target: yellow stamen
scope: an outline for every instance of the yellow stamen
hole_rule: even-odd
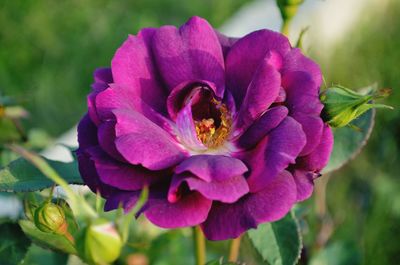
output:
[[[196,132],[199,140],[205,145],[210,148],[215,148],[223,144],[226,139],[230,133],[232,122],[230,114],[225,104],[220,104],[222,103],[218,101],[214,99],[212,101],[220,112],[220,120],[221,120],[220,124],[217,129],[214,119],[210,118],[206,119],[202,119],[201,121],[195,121]]]

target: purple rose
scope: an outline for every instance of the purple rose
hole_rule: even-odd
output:
[[[239,39],[228,38],[217,32],[204,19],[194,17],[181,27],[167,26],[143,29],[135,36],[130,36],[117,51],[109,68],[97,69],[94,74],[95,82],[88,97],[88,114],[81,119],[78,129],[79,150],[77,151],[80,171],[85,183],[94,191],[98,191],[106,200],[105,210],[116,209],[121,203],[127,212],[134,206],[144,186],[149,186],[149,200],[140,211],[155,225],[166,228],[174,228],[200,225],[209,240],[222,240],[236,237],[261,223],[275,221],[285,216],[294,204],[309,197],[313,189],[313,181],[328,161],[333,143],[332,131],[319,116],[323,107],[319,99],[319,89],[322,77],[318,65],[303,55],[299,49],[292,48],[287,38],[279,33],[267,30],[253,32]]]

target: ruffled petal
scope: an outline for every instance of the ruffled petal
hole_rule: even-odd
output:
[[[152,54],[151,47],[156,29],[147,28],[142,30],[135,36],[130,35],[120,48],[116,52],[112,61],[112,74],[114,79],[114,83],[126,87],[135,98],[139,98],[152,108],[161,113],[166,113],[166,100],[167,92],[162,86],[162,84],[156,68],[154,64],[154,59]]]
[[[197,225],[205,221],[213,202],[197,192],[190,192],[179,200],[173,203],[169,202],[166,198],[166,193],[152,193],[143,211],[146,217],[154,224],[163,228],[177,228]]]
[[[209,100],[214,96],[216,91],[216,87],[214,83],[204,80],[189,80],[191,81],[184,82],[173,88],[170,94],[167,99],[167,106],[169,115],[172,120],[176,119],[177,115],[184,106],[188,104],[189,101],[195,101],[196,96],[199,101],[203,97],[207,97],[207,100]]]
[[[126,160],[135,165],[141,165],[151,170],[161,170],[175,165],[181,162],[187,155],[187,154],[168,133],[139,113],[134,111],[122,110],[113,110],[116,120],[115,131],[116,135],[116,139],[115,143],[118,151]]]
[[[201,226],[206,236],[210,240],[224,240],[238,237],[244,232],[251,228],[256,228],[260,223],[276,221],[283,217],[289,212],[296,200],[296,185],[292,176],[289,172],[283,171],[264,189],[256,193],[252,193],[245,196],[235,203],[231,204],[222,203],[218,202],[214,202],[207,219]]]
[[[227,56],[226,61],[227,86],[233,94],[237,107],[240,107],[243,100],[246,94],[246,91],[252,79],[254,74],[262,61],[269,51],[272,57],[277,57],[272,60],[279,70],[279,58],[283,58],[291,49],[290,43],[286,37],[279,33],[268,30],[260,30],[251,33],[240,39],[232,46]]]
[[[300,154],[300,156],[304,156],[310,154],[318,145],[321,139],[322,134],[324,125],[323,121],[319,116],[303,114],[304,113],[296,113],[291,116],[296,120],[296,121],[300,123],[304,132],[306,136],[306,143],[303,148]]]
[[[96,126],[91,119],[88,113],[86,113],[79,122],[77,130],[77,137],[79,145],[79,149],[82,150],[92,146],[98,145],[97,134],[97,128]]]
[[[80,150],[77,151],[78,168],[81,175],[83,179],[85,184],[95,193],[99,192],[104,198],[107,198],[117,190],[113,187],[108,185],[102,182],[99,177],[95,168],[94,163],[90,158],[89,154],[87,152]]]
[[[236,120],[236,128],[243,131],[248,128],[251,124],[263,114],[278,97],[281,85],[281,78],[280,74],[270,61],[271,57],[269,55],[261,61],[259,66],[254,74],[252,79],[246,91],[245,97],[242,104]]]
[[[284,58],[284,62],[282,72],[283,76],[289,72],[301,71],[309,74],[317,87],[320,87],[322,80],[322,74],[319,66],[315,62],[303,55],[300,49],[296,48],[290,51]]]
[[[107,68],[98,68],[94,71],[93,75],[95,82],[95,83],[99,83],[108,84],[113,83],[113,78],[111,68]]]
[[[284,119],[288,113],[288,109],[283,106],[279,106],[271,108],[267,111],[256,121],[241,135],[237,142],[238,147],[241,149],[247,150],[252,148],[256,146],[265,136],[269,134],[269,132],[278,126]]]
[[[192,104],[188,104],[178,113],[176,121],[176,128],[177,134],[181,143],[187,147],[194,150],[206,150],[207,148],[201,142],[198,138],[195,126],[192,115]]]
[[[173,26],[164,26],[159,28],[155,34],[153,41],[153,50],[157,64],[163,79],[170,91],[180,84],[192,80],[207,80],[214,83],[217,88],[216,95],[221,98],[223,95],[225,84],[224,62],[222,50],[217,36],[214,30],[205,19],[197,17],[193,17],[188,22],[178,29]]]
[[[247,179],[251,192],[257,192],[263,189],[272,181],[284,170],[291,164],[294,164],[297,157],[303,148],[306,142],[305,136],[300,124],[290,117],[286,117],[282,123],[260,142],[254,150],[240,154],[239,155],[248,166],[250,169],[250,173]]]
[[[324,168],[328,164],[331,152],[332,152],[334,142],[332,129],[327,125],[325,123],[320,143],[318,145],[311,154],[300,158],[298,162],[302,168],[312,171],[318,172]]]
[[[175,173],[180,174],[180,173],[189,172],[201,179],[207,182],[216,181],[221,181],[229,179],[232,177],[242,175],[248,170],[245,164],[241,160],[231,157],[219,155],[196,155],[190,157],[186,159],[175,168]]]
[[[302,156],[310,154],[316,147],[320,141],[324,125],[320,115],[323,105],[319,98],[319,89],[309,73],[301,72],[297,71],[295,72],[290,72],[284,75],[282,80],[282,84],[286,92],[286,106],[288,107],[290,115],[298,121],[302,126],[307,138],[307,142],[300,155]]]
[[[97,135],[99,144],[103,150],[107,153],[113,158],[123,162],[127,162],[126,161],[116,148],[115,143],[116,138],[115,133],[115,127],[116,121],[114,120],[107,120],[99,125]]]
[[[313,80],[311,75],[307,73],[298,71],[296,72],[290,72],[284,75],[282,79],[282,86],[284,87],[286,94],[286,104],[289,109],[291,113],[295,113],[300,112],[304,114],[313,115],[319,116],[323,107],[323,105],[319,98],[319,88]]]
[[[179,191],[183,183],[186,183],[191,191],[197,191],[201,194],[208,199],[228,203],[232,203],[236,201],[243,196],[249,192],[249,189],[246,180],[243,175],[234,176],[228,179],[220,180],[213,180],[209,182],[203,180],[189,173],[185,173],[181,174],[175,175],[174,174],[169,191],[168,198],[169,201],[172,202],[179,200]]]
[[[169,130],[170,126],[170,121],[165,117],[153,109],[148,105],[140,98],[135,96],[132,91],[128,89],[124,86],[114,84],[110,84],[110,87],[99,93],[96,97],[96,109],[98,116],[101,121],[106,121],[114,118],[113,110],[118,109],[132,110],[140,113],[150,120],[154,123],[167,130]]]
[[[297,162],[292,171],[296,182],[297,188],[298,193],[297,198],[298,201],[302,201],[309,198],[312,194],[314,183],[315,178],[321,175],[318,173],[327,165],[333,146],[333,134],[331,128],[327,125],[325,125],[324,128],[320,143],[318,145],[311,154],[297,159]]]
[[[305,170],[299,169],[295,169],[292,173],[296,184],[297,190],[297,202],[299,202],[308,199],[312,194],[314,186],[314,179],[319,176],[319,175],[313,172]]]
[[[151,171],[140,166],[136,166],[124,163],[117,161],[109,156],[99,147],[92,147],[87,150],[87,152],[90,156],[90,159],[94,162],[95,168],[100,179],[104,183],[113,187],[117,188],[121,190],[133,191],[142,189],[145,186],[147,186],[163,179],[168,173],[164,171]]]
[[[140,196],[141,192],[142,191],[122,191],[118,190],[118,191],[111,193],[106,200],[106,202],[104,206],[104,211],[110,211],[119,208],[121,205],[123,208],[125,213],[128,213],[136,204]]]

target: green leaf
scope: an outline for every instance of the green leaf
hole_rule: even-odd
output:
[[[360,129],[355,129],[350,127],[346,127],[334,129],[334,145],[330,160],[328,164],[322,172],[325,174],[336,170],[340,168],[355,157],[361,150],[366,143],[372,131],[374,123],[375,114],[375,110],[371,109],[351,123],[355,126],[352,126]]]
[[[47,249],[44,249],[34,244],[32,244],[27,252],[25,258],[18,264],[21,265],[66,265],[68,260],[68,256],[67,254],[55,252]]]
[[[0,191],[11,192],[23,192],[41,190],[52,186],[54,182],[48,178],[34,166],[23,158],[20,158],[15,160],[5,167],[0,170]],[[83,181],[79,173],[76,161],[67,163],[45,159],[54,170],[57,171],[64,180],[71,184],[83,184]]]
[[[296,264],[300,257],[302,246],[302,241],[297,221],[292,211],[282,219],[276,222],[262,224],[255,230],[250,230],[247,232],[247,236],[252,246],[263,262],[263,264],[280,265],[291,265]]]
[[[66,253],[72,254],[76,254],[76,250],[73,244],[64,236],[53,233],[46,233],[41,231],[36,228],[33,222],[26,220],[20,220],[19,223],[21,227],[25,234],[31,238],[35,243],[42,247],[57,250]]]
[[[25,235],[22,231],[18,224],[14,223],[4,223],[0,225],[0,263],[3,265],[14,265],[18,264],[24,257],[28,249],[31,244],[31,241]]]

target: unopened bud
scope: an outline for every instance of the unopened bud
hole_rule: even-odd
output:
[[[283,19],[286,20],[290,20],[296,15],[298,8],[304,1],[305,0],[277,0],[277,4],[279,8]]]
[[[68,227],[63,209],[59,206],[53,203],[49,202],[45,202],[35,210],[34,218],[34,222],[37,228],[43,232],[52,232],[63,235],[67,233],[67,229]]]
[[[340,86],[335,86],[328,89],[321,93],[320,98],[324,105],[322,116],[325,122],[326,122],[332,127],[340,128],[345,126],[367,111],[373,108],[387,108],[392,109],[392,107],[386,105],[373,103],[372,101],[380,98],[387,97],[390,93],[388,89],[381,90],[373,89],[365,94],[358,93],[350,89]]]
[[[78,253],[82,259],[90,264],[107,264],[111,263],[116,260],[119,256],[123,245],[122,240],[119,234],[116,229],[114,224],[104,219],[98,219],[83,229],[82,233],[77,242]]]

